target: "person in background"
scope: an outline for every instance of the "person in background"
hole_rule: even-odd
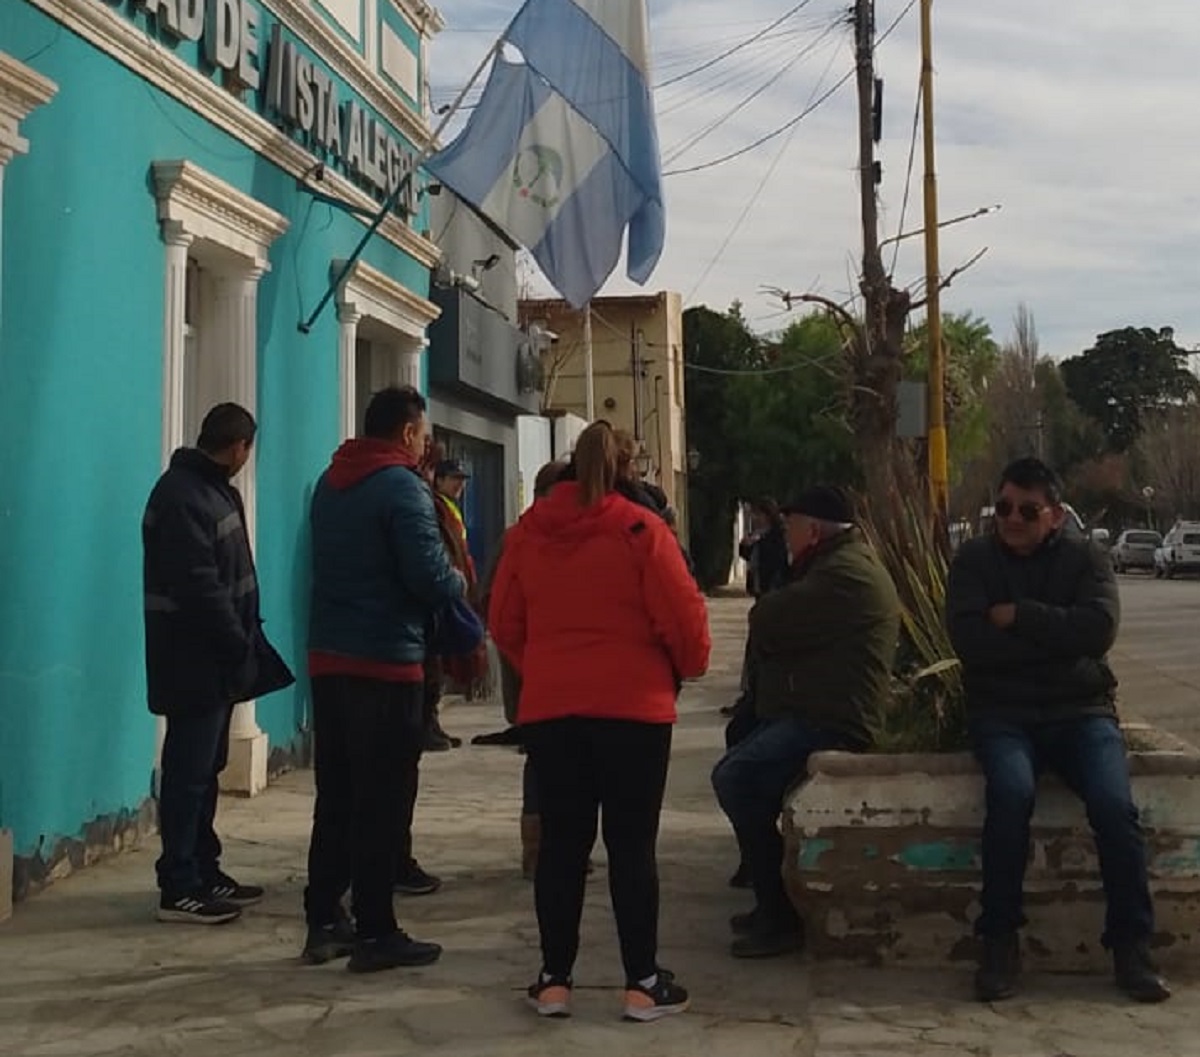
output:
[[[308,667],[312,682],[316,798],[304,901],[308,928],[304,957],[315,964],[350,954],[349,970],[367,972],[433,963],[441,954],[439,945],[417,941],[398,928],[393,908],[397,834],[411,828],[423,734],[425,637],[435,615],[465,595],[465,581],[446,559],[429,488],[418,472],[427,432],[426,403],[418,390],[406,385],[376,392],[365,413],[364,437],[344,442],[319,481],[312,502],[312,596]],[[352,893],[353,935],[342,903],[347,887]]]
[[[739,544],[739,556],[748,563],[747,591],[756,598],[787,583],[790,562],[782,517],[777,502],[768,495],[750,502],[751,534]]]
[[[785,891],[782,878],[783,843],[778,824],[786,792],[804,773],[809,755],[820,750],[864,750],[870,742],[864,718],[887,701],[900,628],[900,603],[889,573],[854,522],[853,508],[839,488],[818,486],[801,494],[784,512],[793,573],[789,584],[761,596],[749,614],[749,692],[757,724],[725,754],[713,771],[712,781],[719,803],[732,824],[744,862],[748,865],[755,897],[752,911],[734,916],[732,955],[741,958],[772,957],[799,949],[803,943],[802,924]]]
[[[1025,458],[1008,465],[1001,477],[993,533],[963,542],[952,563],[946,593],[946,619],[951,641],[962,664],[971,737],[986,781],[986,811],[983,835],[981,912],[975,928],[983,943],[975,984],[978,999],[989,1003],[1015,994],[1020,968],[1019,929],[1023,923],[1023,889],[1038,774],[1052,769],[1084,801],[1096,841],[1108,912],[1102,943],[1112,951],[1116,985],[1138,1002],[1160,1002],[1171,996],[1148,951],[1154,928],[1144,838],[1131,791],[1126,744],[1116,716],[1116,680],[1106,660],[1119,626],[1119,593],[1110,560],[1067,521],[1057,474],[1038,459]]]
[[[248,462],[258,428],[251,413],[239,405],[224,402],[205,414],[196,448],[177,450],[149,497],[142,524],[144,556],[144,609],[149,711],[166,717],[166,735],[161,757],[159,807],[162,854],[156,865],[160,895],[157,917],[160,921],[218,924],[236,919],[244,906],[258,902],[264,894],[262,887],[239,883],[220,869],[221,844],[214,830],[219,775],[227,763],[229,727],[235,702],[256,698],[293,684],[294,676],[262,633],[258,584],[241,496],[231,481]]]
[[[462,509],[462,500],[470,476],[459,461],[446,458],[444,446],[434,441],[428,452],[427,475],[433,490],[439,525],[451,561],[467,578],[469,595],[473,594],[476,577],[473,561],[469,551],[466,527]],[[439,706],[444,687],[443,673],[439,664],[430,664],[427,673],[426,727],[425,751],[446,751],[461,746],[461,738],[448,734],[441,725]]]
[[[541,834],[541,822],[536,783],[530,757],[526,752],[522,780],[522,807],[520,827],[522,874],[528,880],[532,880],[535,873]],[[521,688],[521,676],[504,655],[500,654],[499,660],[502,698],[506,721],[511,725],[516,725]],[[534,482],[534,501],[545,498],[566,468],[566,460],[558,460],[547,463],[539,469]],[[492,586],[508,535],[508,531],[499,541],[489,569],[482,582],[481,606],[485,615],[490,605]]]
[[[560,482],[528,511],[508,534],[492,593],[488,619],[495,643],[523,680],[517,716],[537,780],[541,813],[541,842],[534,884],[543,961],[528,998],[541,1016],[568,1015],[586,883],[587,860],[596,835],[599,812],[608,856],[610,889],[625,973],[624,1016],[644,1022],[687,1009],[688,994],[657,961],[659,892],[655,851],[680,680],[701,676],[707,667],[711,647],[705,603],[665,522],[617,493],[620,451],[611,426],[600,421],[583,430],[575,448],[575,480]]]

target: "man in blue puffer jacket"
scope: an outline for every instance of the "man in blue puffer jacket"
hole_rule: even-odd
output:
[[[423,734],[423,663],[427,652],[426,631],[437,613],[464,595],[465,581],[450,564],[440,537],[430,490],[417,471],[427,436],[426,401],[413,387],[393,387],[375,394],[366,412],[364,437],[344,442],[318,483],[311,508],[313,578],[308,667],[313,689],[314,764],[317,793],[304,902],[309,932],[303,956],[314,964],[350,954],[349,969],[362,972],[432,963],[441,955],[439,945],[416,941],[398,928],[392,906],[396,838],[411,807]],[[341,898],[350,887],[355,930],[350,929]]]

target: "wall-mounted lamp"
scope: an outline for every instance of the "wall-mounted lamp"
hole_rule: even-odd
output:
[[[640,476],[645,476],[650,472],[652,465],[652,461],[650,455],[644,448],[637,453],[634,460],[637,471]]]
[[[429,183],[419,190],[418,196],[430,196],[434,197],[438,196],[442,193],[443,185],[436,183]]]
[[[701,461],[701,454],[697,448],[693,446],[688,449],[686,454],[687,464],[690,470],[694,471],[698,469]]]

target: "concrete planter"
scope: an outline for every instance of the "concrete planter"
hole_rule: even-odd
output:
[[[983,780],[970,754],[862,755],[822,752],[810,759],[810,778],[795,788],[784,803],[785,876],[793,902],[807,921],[810,949],[815,956],[936,966],[975,957],[972,925],[979,908],[979,841],[984,815]],[[1081,803],[1055,779],[1045,779],[1039,792],[1026,885],[1027,928],[1022,932],[1026,967],[1065,970],[1094,969],[1111,964],[1100,943],[1104,903],[1094,846]],[[1157,918],[1156,955],[1168,966],[1200,944],[1200,753],[1184,743],[1147,728],[1126,728],[1138,750],[1129,755],[1135,793],[1146,832]]]

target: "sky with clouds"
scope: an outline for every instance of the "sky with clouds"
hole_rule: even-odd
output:
[[[989,321],[998,337],[1008,336],[1015,307],[1024,300],[1034,312],[1044,353],[1059,359],[1088,347],[1096,334],[1122,325],[1174,326],[1180,344],[1200,347],[1200,7],[1192,0],[1161,0],[1140,6],[1121,0],[934,0],[937,166],[942,220],[998,203],[1003,210],[944,229],[941,248],[943,273],[987,247],[988,253],[943,295],[944,311],[972,310]],[[732,162],[665,180],[668,233],[664,255],[648,287],[679,290],[688,303],[723,308],[739,298],[756,329],[766,331],[787,324],[779,304],[759,290],[764,286],[812,290],[840,299],[849,294],[857,265],[856,105],[852,80],[793,128]],[[814,0],[736,54],[698,70],[727,49],[761,31],[794,7],[798,0],[649,0],[656,85],[656,101],[665,172],[699,166],[745,146],[793,118],[852,68],[852,30],[843,23],[849,0]],[[885,79],[881,198],[885,237],[899,231],[919,73],[919,20],[914,7],[878,49],[878,73]],[[435,103],[449,103],[518,5],[518,0],[439,0],[448,27],[432,46],[429,76]],[[895,277],[900,285],[919,281],[923,268],[921,238],[901,242]],[[921,154],[919,141],[903,231],[921,228]],[[883,32],[903,11],[909,0],[877,0],[877,24]],[[604,293],[634,291],[618,271]]]

